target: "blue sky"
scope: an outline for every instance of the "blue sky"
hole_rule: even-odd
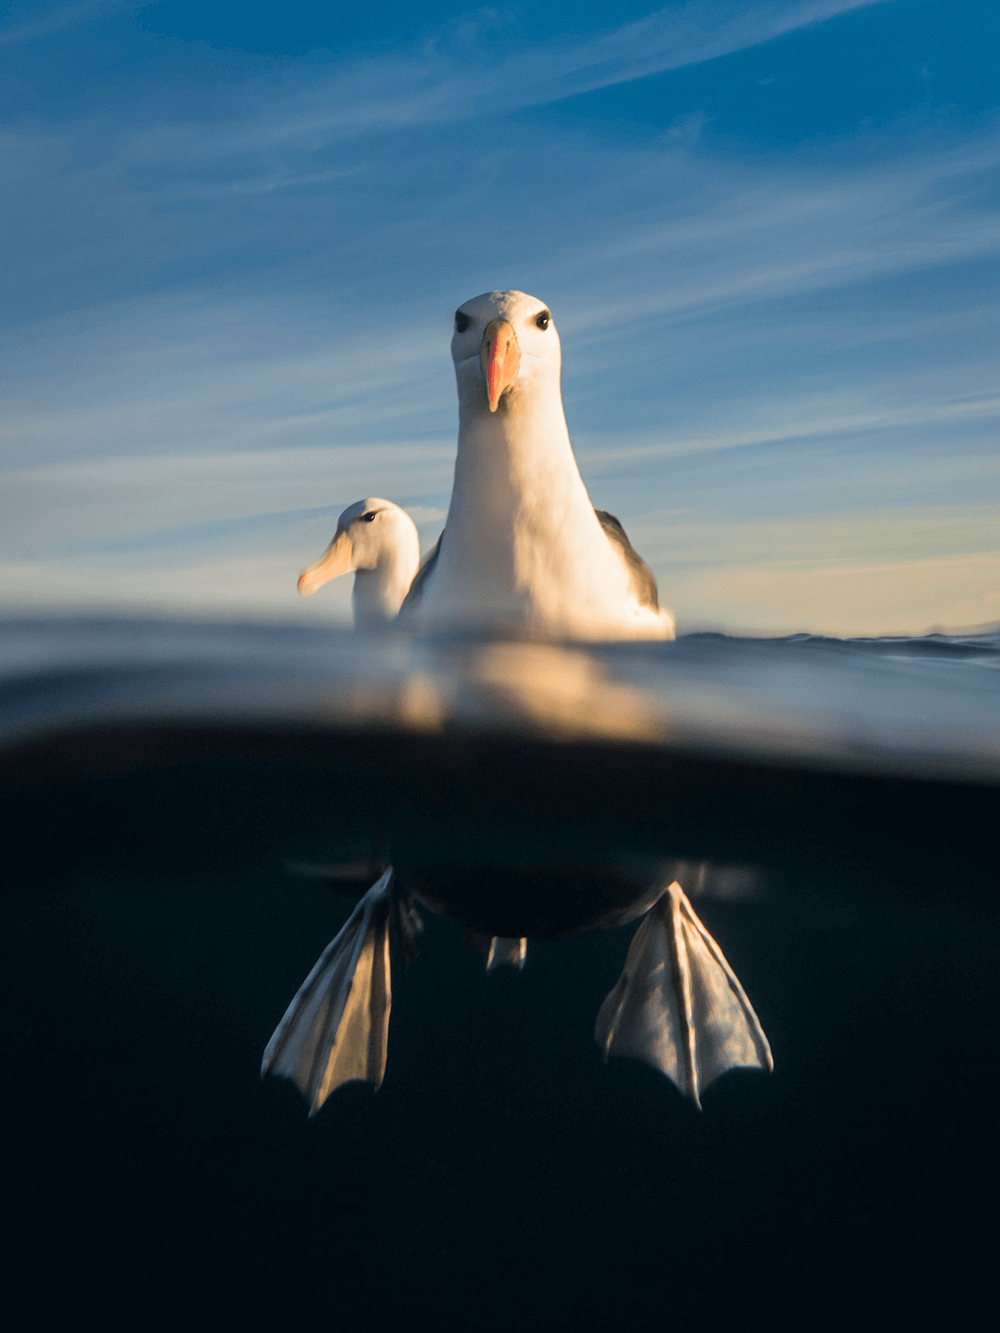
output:
[[[981,0],[699,0],[650,11],[645,4],[339,5],[89,0],[65,4],[9,3],[0,17],[0,166],[3,172],[3,496],[0,604],[9,609],[106,609],[332,621],[349,615],[347,579],[299,602],[294,577],[325,546],[341,508],[367,494],[382,494],[412,510],[426,547],[441,529],[450,489],[457,415],[448,343],[454,306],[485,289],[519,287],[549,302],[563,338],[566,416],[594,503],[619,514],[684,626],[843,633],[914,632],[1000,620],[996,336],[1000,122],[998,6]]]

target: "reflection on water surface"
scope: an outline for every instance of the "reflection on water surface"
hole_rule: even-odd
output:
[[[51,730],[131,722],[237,720],[240,724],[464,732],[471,735],[524,734],[570,740],[599,738],[860,771],[995,777],[1000,773],[1000,708],[996,686],[1000,633],[905,640],[739,639],[701,633],[670,642],[587,646],[327,632],[297,627],[221,626],[142,622],[8,622],[0,627],[6,701],[0,719],[9,743]]]

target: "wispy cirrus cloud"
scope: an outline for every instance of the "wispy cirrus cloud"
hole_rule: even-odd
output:
[[[553,249],[530,231],[496,257],[500,280],[533,289],[553,305],[565,347],[567,399],[577,432],[601,433],[617,415],[623,459],[630,454],[624,435],[648,435],[656,415],[673,423],[662,453],[721,447],[718,421],[707,437],[691,431],[692,418],[711,421],[721,400],[674,389],[698,369],[727,363],[726,393],[745,426],[727,437],[747,442],[824,432],[823,416],[831,433],[983,415],[991,381],[984,347],[993,305],[978,286],[954,280],[955,268],[1000,250],[995,214],[975,196],[981,180],[1000,163],[1000,141],[990,132],[899,160],[793,174],[783,167],[719,166],[695,144],[671,149],[660,161],[681,184],[664,216],[652,222],[655,200],[636,183],[650,162],[648,149],[584,155],[585,173],[565,193],[573,215]],[[278,275],[265,295],[228,295],[200,282],[177,294],[154,293],[102,304],[99,327],[90,314],[28,324],[8,362],[5,433],[23,459],[63,453],[298,446],[315,441],[382,440],[450,430],[454,409],[447,341],[451,308],[494,276],[469,237],[465,211],[454,193],[414,202],[404,245],[399,221],[358,204],[345,187],[336,200],[339,210],[359,207],[358,221],[335,258],[323,234],[293,257],[277,249]],[[954,370],[920,368],[915,378],[871,363],[862,350],[910,342],[957,360]],[[237,211],[214,218],[224,243],[264,249],[285,217],[245,219]],[[595,226],[588,206],[596,188],[633,197],[636,209]],[[799,411],[789,358],[809,358],[809,413]],[[504,189],[512,213],[529,206],[533,177]],[[757,363],[750,403],[732,377],[732,365]],[[773,375],[781,371],[787,405],[775,415]],[[338,264],[317,284],[309,268]],[[818,393],[817,376],[832,380],[827,402]],[[917,282],[928,284],[927,297],[913,310]],[[848,363],[852,380],[846,395],[839,382]],[[877,303],[862,294],[881,283]],[[863,389],[874,373],[880,388]]]
[[[728,403],[709,429],[698,435],[664,432],[659,438],[634,435],[630,439],[584,436],[579,451],[589,474],[597,477],[606,469],[642,462],[667,460],[794,441],[843,440],[862,435],[870,438],[881,432],[892,433],[909,428],[934,432],[949,427],[993,430],[1000,419],[1000,395],[988,392],[964,397],[936,396],[933,386],[911,376],[893,386],[882,384],[886,396],[880,402],[861,394],[816,395],[796,401],[785,398]],[[977,463],[975,476],[1000,478],[1000,465],[988,457]],[[962,472],[962,459],[954,458],[954,475]]]
[[[702,172],[662,216],[623,226],[602,273],[605,291],[588,290],[585,304],[576,300],[560,326],[588,336],[581,326],[604,332],[638,316],[680,316],[764,300],[774,300],[968,262],[1000,251],[994,205],[979,191],[1000,166],[1000,136],[992,129],[958,144],[927,143],[892,160],[836,169],[801,163],[744,174],[740,168]],[[592,240],[586,238],[576,252],[572,241],[558,261],[564,270],[592,265]],[[623,275],[656,269],[658,280],[639,289],[623,290]],[[682,181],[700,155],[696,147],[676,152],[676,175]]]
[[[122,4],[124,0],[82,0],[81,3],[62,6],[43,14],[39,14],[0,30],[0,46],[21,44],[55,34],[67,28],[99,18],[108,11]]]
[[[323,507],[322,526],[355,498],[385,493],[380,487],[390,480],[394,494],[409,503],[419,497],[447,494],[451,484],[455,447],[453,439],[335,448],[326,446],[222,453],[162,454],[150,457],[106,458],[65,462],[8,472],[4,490],[3,541],[6,554],[73,551],[81,545],[110,551],[145,534],[164,534],[163,544],[177,546],[173,530],[199,526],[223,528],[235,520],[258,520],[269,515],[300,517]]]
[[[4,532],[8,586],[45,603],[268,607],[289,615],[348,605],[346,580],[322,602],[297,603],[293,576],[326,542],[335,513],[362,494],[387,494],[423,515],[425,538],[436,534],[449,496],[455,429],[454,388],[447,348],[451,310],[472,293],[503,285],[534,291],[552,305],[564,343],[567,414],[593,499],[623,516],[683,617],[696,617],[698,599],[746,625],[784,588],[798,615],[823,568],[841,568],[843,589],[862,587],[865,568],[898,570],[934,554],[933,596],[966,569],[967,535],[989,523],[970,514],[997,482],[988,441],[1000,414],[989,354],[994,301],[983,260],[1000,250],[990,178],[1000,163],[996,122],[866,131],[864,152],[811,143],[780,151],[720,151],[705,117],[687,114],[664,132],[622,138],[575,122],[509,114],[712,60],[874,5],[806,0],[764,4],[703,0],[610,31],[531,46],[474,35],[364,60],[294,63],[186,93],[164,85],[100,115],[11,123],[0,150],[6,181],[10,296],[0,316],[11,336],[2,435],[11,461]],[[736,572],[750,566],[738,607],[725,599]]]
[[[639,21],[579,41],[562,38],[497,59],[495,50],[464,44],[460,54],[451,52],[445,42],[428,44],[420,52],[339,66],[283,102],[283,110],[206,142],[204,146],[231,151],[247,141],[278,143],[298,137],[369,135],[405,126],[462,120],[488,113],[501,115],[709,61],[756,46],[838,16],[894,0],[771,0],[749,5],[743,0],[692,0],[687,6],[659,10]]]

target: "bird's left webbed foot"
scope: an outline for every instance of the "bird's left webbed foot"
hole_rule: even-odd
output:
[[[769,1044],[745,992],[716,943],[702,923],[676,880],[647,913],[632,941],[621,977],[601,1006],[594,1035],[605,1056],[621,1055],[639,1059],[661,1070],[700,1108],[702,1091],[729,1068],[754,1067],[770,1071],[773,1065]]]

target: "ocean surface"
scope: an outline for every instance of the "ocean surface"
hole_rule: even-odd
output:
[[[671,644],[568,646],[455,637],[433,640],[276,626],[31,618],[0,621],[0,780],[7,819],[4,979],[14,1283],[30,1283],[42,1318],[144,1323],[150,1311],[212,1327],[610,1327],[625,1321],[693,1329],[866,1327],[877,1320],[976,1323],[992,1282],[992,1239],[982,1211],[996,1164],[1000,632],[844,641],[802,635],[778,640],[691,634]],[[258,1077],[261,1051],[294,991],[354,905],[323,868],[383,856],[413,838],[461,864],[602,864],[633,854],[702,864],[697,908],[745,986],[774,1049],[775,1072],[731,1071],[708,1090],[699,1114],[658,1071],[625,1059],[603,1064],[592,1037],[597,1009],[619,974],[634,926],[529,944],[527,967],[487,974],[456,924],[428,913],[417,959],[396,971],[386,1083],[341,1088],[312,1123],[294,1087]]]

